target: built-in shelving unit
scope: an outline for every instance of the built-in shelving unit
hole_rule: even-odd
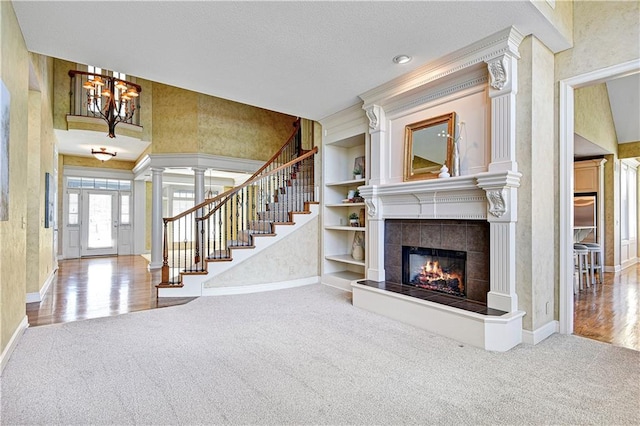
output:
[[[367,183],[368,145],[368,123],[364,112],[358,105],[323,120],[323,140],[322,161],[323,165],[322,206],[322,283],[351,291],[351,282],[365,278],[366,273],[367,219],[365,202],[353,202],[348,195]],[[360,233],[365,246],[365,256],[360,261],[352,256],[352,247],[356,232]],[[364,158],[365,169],[362,177],[356,179],[353,173],[356,158]],[[352,212],[359,216],[359,226],[350,226],[349,217]]]

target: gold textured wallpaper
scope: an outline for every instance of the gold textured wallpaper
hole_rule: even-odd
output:
[[[266,161],[281,147],[293,130],[294,117],[267,110],[246,105],[211,96],[198,95],[198,146],[199,152],[234,157]]]
[[[103,162],[91,157],[81,157],[79,156],[63,155],[63,166],[76,166],[98,168],[109,169],[124,170],[131,171],[136,163],[131,161],[111,160]]]

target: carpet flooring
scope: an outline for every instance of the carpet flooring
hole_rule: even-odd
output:
[[[574,336],[554,335],[536,346],[521,345],[505,353],[488,352],[352,307],[349,294],[320,284],[257,294],[200,298],[185,305],[63,324],[27,329],[0,378],[0,425],[35,424],[195,424],[459,424],[605,424],[609,425],[640,424],[640,352]]]

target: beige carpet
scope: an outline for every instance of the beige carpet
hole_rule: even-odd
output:
[[[590,424],[609,425],[640,424],[640,353],[574,336],[555,335],[536,346],[521,345],[506,353],[489,353],[352,307],[348,294],[320,285],[248,295],[200,298],[186,305],[60,325],[27,329],[1,377],[1,424],[378,424],[474,424]]]

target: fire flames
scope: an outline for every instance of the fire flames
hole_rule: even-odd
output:
[[[464,283],[462,274],[457,271],[446,268],[442,268],[438,260],[428,260],[420,269],[420,271],[415,278],[415,284],[421,287],[454,293],[464,293]]]

